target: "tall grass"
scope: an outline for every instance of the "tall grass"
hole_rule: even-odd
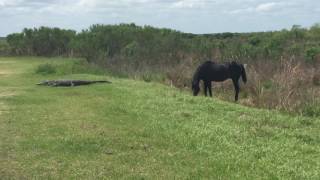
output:
[[[264,108],[276,109],[288,112],[296,113],[313,116],[318,114],[316,109],[311,110],[314,113],[304,113],[309,108],[313,108],[314,105],[320,102],[319,96],[320,92],[320,87],[316,84],[314,79],[319,75],[316,73],[316,66],[311,66],[295,60],[293,59],[281,59],[280,62],[263,62],[248,66],[248,71],[250,80],[247,87],[244,87],[244,92],[248,95],[246,100],[242,102],[247,105]]]
[[[107,70],[95,64],[91,64],[86,61],[87,60],[81,59],[64,59],[64,61],[67,60],[64,64],[58,61],[49,62],[42,64],[38,65],[35,70],[36,75],[37,74],[44,74],[42,75],[51,74],[56,74],[60,75],[71,74],[94,74],[99,75],[108,74]]]
[[[275,109],[291,113],[314,116],[317,116],[318,110],[315,106],[320,103],[319,94],[320,96],[320,70],[319,72],[320,63],[309,64],[293,57],[289,58],[282,57],[279,61],[266,60],[243,62],[248,64],[247,69],[248,83],[245,85],[241,83],[240,103],[247,106],[271,109]],[[114,74],[136,79],[141,79],[148,82],[153,81],[164,83],[170,86],[174,86],[182,89],[189,90],[192,76],[197,67],[204,59],[200,61],[196,58],[189,56],[185,60],[174,63],[167,64],[163,63],[151,63],[145,60],[129,62],[125,59],[121,59],[113,58],[112,60],[108,59],[104,60],[104,67]],[[234,91],[233,85],[230,80],[222,83],[213,83],[214,95],[224,100],[233,101]]]

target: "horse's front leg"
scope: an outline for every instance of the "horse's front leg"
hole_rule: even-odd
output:
[[[207,91],[208,85],[206,81],[204,81],[204,93],[206,97],[207,95]]]
[[[207,84],[207,89],[208,87],[210,97],[212,97],[212,88],[211,81],[208,81]]]
[[[239,83],[239,79],[235,80],[237,79],[233,79],[233,83],[235,90],[235,101],[238,101],[238,96],[240,89]]]

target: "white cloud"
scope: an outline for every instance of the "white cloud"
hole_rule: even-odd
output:
[[[293,7],[294,7],[295,3],[289,2],[266,2],[268,3],[264,3],[258,4],[254,6],[250,6],[245,8],[235,9],[228,11],[231,14],[235,14],[256,13],[263,13],[274,12],[279,11],[277,12],[285,11]],[[288,9],[283,9],[286,8]]]
[[[211,1],[195,0],[178,0],[180,1],[172,2],[172,3],[171,7],[174,8],[198,8],[205,7],[206,4],[210,2]]]
[[[277,5],[281,5],[279,3],[271,2],[267,3],[265,3],[258,5],[255,9],[256,11],[261,12],[266,11],[270,11],[276,7]]]
[[[36,27],[41,25],[54,26],[65,28],[73,28],[79,30],[95,23],[113,24],[118,23],[129,23],[133,22],[142,25],[146,24],[161,27],[174,28],[185,32],[204,33],[230,31],[251,31],[277,29],[285,28],[294,24],[300,24],[304,26],[318,22],[320,18],[320,0],[0,0],[0,21],[7,26],[1,26],[0,33],[0,37],[14,31],[19,31],[24,27]]]
[[[14,6],[20,3],[21,2],[23,1],[21,0],[0,0],[0,7],[13,6]]]

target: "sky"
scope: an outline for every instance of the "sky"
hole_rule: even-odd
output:
[[[304,27],[309,27],[316,23],[320,23],[320,0],[0,0],[0,37],[15,32],[21,32],[24,27],[30,28],[44,26],[65,28],[79,31],[87,28],[93,24],[107,24],[134,23],[138,25],[150,25],[156,27],[163,27],[178,30],[183,32],[199,34],[206,33],[233,32],[251,32],[289,29],[294,25],[300,25]]]

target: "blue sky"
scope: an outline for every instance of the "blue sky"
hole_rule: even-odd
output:
[[[295,24],[301,25],[307,27],[320,22],[320,0],[0,0],[0,36],[5,36],[10,33],[15,32],[19,32],[25,27],[36,27],[43,26],[58,27],[79,30],[87,28],[93,24],[102,24],[135,23],[139,25],[151,25],[157,27],[164,27],[192,33],[242,32],[278,30],[289,28]]]

